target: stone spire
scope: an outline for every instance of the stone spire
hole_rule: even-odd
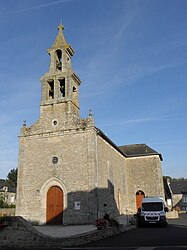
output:
[[[67,42],[65,38],[63,33],[64,27],[61,23],[58,27],[58,33],[53,44],[51,48],[48,49],[48,52],[50,56],[51,60],[50,64],[49,73],[54,73],[55,71],[59,71],[64,72],[72,69],[71,66],[71,58],[74,54],[74,51],[72,47]]]
[[[67,44],[66,40],[63,34],[64,27],[61,23],[58,27],[58,34],[52,46],[52,48],[60,48],[61,46],[61,49],[63,45]]]

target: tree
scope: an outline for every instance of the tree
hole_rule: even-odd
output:
[[[17,168],[11,170],[10,171],[7,176],[6,181],[10,186],[16,188],[17,186]]]
[[[171,182],[171,180],[174,181],[186,181],[187,179],[187,178],[182,177],[178,178],[173,178],[169,176],[163,176],[163,181],[166,182],[168,178]]]
[[[6,199],[6,195],[1,193],[0,194],[0,208],[8,208],[8,204],[7,203],[5,200]]]

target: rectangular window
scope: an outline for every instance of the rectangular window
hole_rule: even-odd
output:
[[[65,97],[65,79],[66,78],[62,79],[59,80],[60,84],[60,92],[62,97]]]
[[[57,50],[56,53],[56,67],[58,70],[62,70],[62,51],[61,50]]]
[[[163,209],[163,203],[161,202],[150,202],[148,203],[142,203],[142,211],[162,211]]]
[[[50,95],[48,95],[50,99],[54,99],[54,81],[52,80],[50,81],[48,81],[49,92],[47,93]]]

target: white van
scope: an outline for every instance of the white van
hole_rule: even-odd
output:
[[[162,198],[158,197],[147,197],[142,199],[142,207],[138,209],[137,218],[137,224],[138,226],[142,226],[148,224],[158,224],[162,226],[167,226],[166,211],[167,213],[168,209],[169,208],[165,207],[165,204]]]

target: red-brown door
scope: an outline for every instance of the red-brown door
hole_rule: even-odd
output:
[[[137,211],[139,207],[140,209],[142,205],[142,200],[145,196],[144,192],[140,190],[136,193],[136,201]]]
[[[56,224],[62,225],[63,213],[63,191],[57,186],[53,186],[48,190],[47,195],[47,212],[46,214],[47,224],[53,224],[58,225]]]

